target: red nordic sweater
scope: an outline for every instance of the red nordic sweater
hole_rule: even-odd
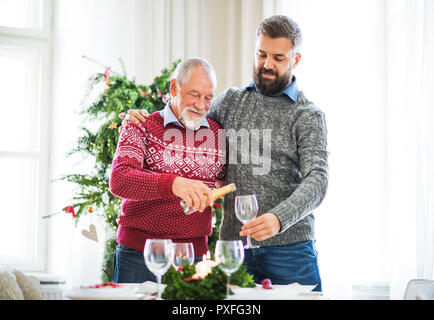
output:
[[[195,250],[195,255],[204,255],[207,250],[207,237],[212,233],[212,209],[208,206],[202,213],[198,212],[188,215],[184,214],[180,205],[180,198],[172,194],[172,182],[178,176],[202,181],[210,188],[214,188],[216,180],[223,180],[225,155],[224,140],[224,132],[217,123],[209,120],[210,128],[203,127],[195,131],[187,129],[171,124],[164,127],[164,120],[159,112],[154,112],[144,124],[136,125],[132,123],[122,130],[115,157],[112,164],[110,180],[110,191],[115,195],[123,199],[122,206],[122,213],[118,221],[118,226],[117,242],[138,251],[143,251],[146,239],[154,238],[171,239],[175,242],[192,242]]]

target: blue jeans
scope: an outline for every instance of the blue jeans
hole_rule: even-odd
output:
[[[322,291],[321,282],[318,265],[318,254],[315,248],[315,242],[313,240],[294,243],[286,245],[273,246],[269,246],[245,250],[245,258],[243,264],[247,267],[247,272],[253,275],[255,283],[259,283],[266,278],[270,279],[272,284],[288,284],[296,282],[302,285],[317,285],[312,291]]]
[[[157,282],[156,276],[148,269],[145,263],[144,258],[143,252],[137,251],[130,248],[122,244],[118,244],[116,250],[114,258],[114,283],[141,283],[146,281],[150,281]],[[202,260],[202,256],[195,256],[195,263]]]

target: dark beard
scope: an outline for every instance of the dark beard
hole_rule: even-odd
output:
[[[254,65],[253,70],[253,78],[256,89],[262,94],[266,96],[272,96],[280,93],[287,87],[290,82],[291,74],[291,70],[289,70],[283,75],[279,77],[277,73],[271,70],[263,68],[258,72]],[[264,73],[275,75],[277,77],[274,79],[266,79],[260,76]]]

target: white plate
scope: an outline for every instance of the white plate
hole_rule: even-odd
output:
[[[266,289],[262,288],[262,285],[257,285],[253,288],[242,288],[238,287],[234,288],[231,288],[234,294],[229,296],[229,300],[282,300],[305,299],[316,299],[322,294],[318,292],[312,292],[316,285],[301,285],[297,283],[294,283],[289,285],[272,285],[273,289]]]
[[[146,296],[144,291],[140,292],[139,288],[141,287],[141,284],[122,284],[118,287],[114,288],[109,287],[95,288],[77,288],[65,291],[64,296],[69,299],[74,300],[135,300],[142,299]]]

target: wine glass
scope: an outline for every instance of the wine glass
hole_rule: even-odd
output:
[[[187,264],[192,265],[194,261],[194,248],[192,243],[173,243],[174,257],[172,265],[174,266],[176,270],[177,270],[185,264]]]
[[[145,263],[149,270],[156,276],[157,280],[157,299],[161,301],[161,295],[160,288],[162,275],[164,275],[168,270],[173,260],[173,250],[172,241],[168,239],[147,239],[145,244],[144,251],[144,257]]]
[[[251,195],[243,195],[235,197],[235,212],[238,219],[244,224],[252,220],[256,217],[258,210],[258,203],[255,194]],[[252,246],[250,236],[247,236],[247,243],[244,249],[259,248],[259,246],[253,245]]]
[[[221,270],[226,274],[227,278],[226,296],[230,295],[229,294],[230,275],[238,269],[243,262],[244,258],[244,251],[243,244],[241,240],[217,240],[215,250],[215,258],[218,265]]]

